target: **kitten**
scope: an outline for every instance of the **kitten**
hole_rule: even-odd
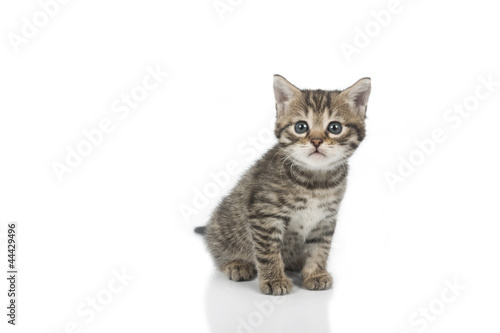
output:
[[[251,280],[258,272],[260,289],[264,294],[281,295],[287,294],[293,285],[284,270],[302,272],[303,287],[312,290],[324,290],[331,287],[333,280],[326,268],[340,204],[346,190],[347,162],[365,136],[365,116],[371,88],[371,80],[365,77],[343,91],[300,90],[281,76],[274,75],[274,92],[276,103],[276,119],[275,134],[279,142],[247,171],[229,195],[225,197],[214,212],[207,226],[194,229],[199,233],[205,233],[207,246],[213,257],[218,268],[233,281]]]

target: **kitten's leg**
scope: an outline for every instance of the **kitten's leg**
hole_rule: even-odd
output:
[[[283,237],[285,222],[288,218],[270,214],[260,214],[251,216],[250,224],[254,246],[255,257],[259,276],[259,283],[261,292],[270,295],[285,295],[291,290],[292,284],[291,280],[287,278],[284,272],[284,265],[281,253],[283,245]]]
[[[310,232],[305,241],[307,257],[305,264],[302,270],[303,282],[304,287],[311,290],[323,290],[331,288],[333,280],[330,274],[326,269],[327,261],[330,250],[332,238],[334,233],[336,219],[328,219],[321,222]]]
[[[230,279],[234,281],[238,281],[251,280],[256,274],[255,259],[253,253],[253,243],[249,232],[246,227],[235,227],[231,220],[226,216],[220,214],[220,211],[216,211],[207,227],[205,235],[207,246],[213,257],[217,267]]]

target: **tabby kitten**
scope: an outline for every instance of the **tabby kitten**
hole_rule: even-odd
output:
[[[194,230],[206,234],[206,243],[217,265],[231,280],[240,281],[252,279],[258,272],[260,289],[264,294],[279,295],[287,294],[292,286],[291,280],[285,275],[285,270],[301,272],[304,287],[311,290],[324,290],[331,287],[333,280],[326,268],[332,239],[334,233],[339,206],[346,190],[347,162],[365,136],[365,116],[371,88],[371,80],[365,77],[343,91],[300,90],[281,76],[274,75],[274,91],[277,115],[275,130],[278,143],[247,171],[229,195],[225,197],[214,212],[207,226]]]

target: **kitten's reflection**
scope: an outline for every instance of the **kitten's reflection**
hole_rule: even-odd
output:
[[[276,333],[280,332],[293,333],[312,332],[316,333],[329,332],[328,313],[329,300],[332,295],[332,290],[322,291],[311,291],[303,289],[300,285],[298,275],[287,274],[294,282],[294,287],[289,295],[283,296],[267,296],[260,293],[257,279],[247,282],[235,282],[228,280],[224,274],[218,272],[213,275],[207,289],[206,300],[206,307],[211,332],[218,333],[235,332],[239,333],[264,332]]]

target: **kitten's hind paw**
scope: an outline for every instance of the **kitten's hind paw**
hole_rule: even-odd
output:
[[[288,294],[292,287],[292,282],[287,278],[282,278],[284,279],[280,279],[269,281],[260,281],[260,289],[263,294],[270,295],[284,295]]]
[[[323,274],[309,277],[305,279],[304,279],[303,283],[304,287],[310,290],[324,290],[329,289],[331,288],[333,283],[333,279],[331,275],[329,273],[325,273]]]
[[[236,262],[231,262],[223,266],[223,271],[231,280],[236,281],[245,281],[253,279],[256,275],[257,272],[254,264],[245,262],[238,262],[234,261]]]

